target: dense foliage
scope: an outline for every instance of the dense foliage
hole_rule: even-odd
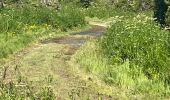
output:
[[[164,0],[155,0],[155,6],[154,17],[158,23],[159,22],[163,27],[166,23],[165,22],[165,16],[168,9],[168,5],[166,4]]]
[[[105,51],[105,53],[114,65],[115,63],[120,64],[121,64],[127,61],[128,60],[130,64],[129,68],[130,67],[133,71],[133,68],[141,68],[143,72],[149,78],[147,79],[152,79],[161,80],[167,82],[168,85],[169,83],[169,76],[168,76],[170,60],[169,55],[170,57],[169,46],[169,33],[162,30],[160,30],[159,26],[156,26],[149,18],[149,17],[139,15],[133,19],[125,20],[118,19],[114,20],[116,21],[108,31],[102,42],[102,47]]]
[[[81,68],[88,72],[92,73],[97,76],[108,84],[112,86],[117,86],[126,91],[129,92],[124,94],[129,95],[141,95],[138,97],[143,96],[147,98],[151,97],[160,98],[165,98],[170,96],[169,85],[170,87],[169,71],[170,71],[169,67],[170,63],[169,38],[169,32],[165,30],[161,30],[160,26],[159,26],[154,22],[153,18],[147,15],[143,14],[138,14],[136,17],[126,14],[123,16],[113,16],[113,22],[111,26],[100,40],[96,42],[96,41],[88,44],[80,50],[75,57],[77,62],[81,65],[80,69]]]
[[[90,5],[91,7],[91,4],[93,0],[80,0],[80,4],[81,3],[83,7],[88,8]]]

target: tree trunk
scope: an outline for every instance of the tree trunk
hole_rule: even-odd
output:
[[[0,9],[3,8],[4,8],[4,0],[0,0]]]
[[[155,4],[154,15],[155,20],[159,23],[162,25],[160,26],[165,26],[166,22],[165,24],[165,16],[168,9],[168,5],[166,4],[164,0],[154,0]]]

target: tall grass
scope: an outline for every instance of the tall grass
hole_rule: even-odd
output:
[[[119,18],[121,20],[117,20],[107,32],[102,41],[101,45],[104,51],[104,54],[108,57],[109,61],[112,65],[120,65],[124,64],[128,62],[128,66],[126,70],[130,72],[128,76],[128,77],[132,77],[132,78],[135,83],[139,81],[134,81],[139,79],[140,73],[149,81],[152,83],[150,87],[154,87],[154,83],[158,83],[160,87],[164,87],[164,88],[169,89],[169,74],[170,68],[169,70],[170,61],[169,54],[170,56],[169,47],[169,32],[160,29],[160,27],[155,24],[151,18],[142,14],[139,14],[138,16],[131,19],[126,20]],[[148,91],[152,91],[152,89],[156,92],[161,91],[155,87]],[[112,73],[111,76],[112,78]]]
[[[33,100],[37,99],[48,100],[54,100],[55,98],[55,96],[53,92],[52,88],[48,87],[43,87],[38,90],[40,91],[35,91],[35,88],[29,84],[18,84],[11,82],[9,83],[5,83],[7,84],[1,83],[0,86],[0,94],[1,92],[0,99],[3,100],[9,100],[7,99],[13,100],[17,100],[28,99]]]
[[[116,64],[121,64],[129,60],[130,64],[130,68],[141,68],[142,70],[148,78],[149,79],[153,79],[165,81],[169,81],[168,77],[169,69],[169,54],[170,56],[169,47],[169,33],[160,29],[157,25],[153,23],[149,17],[142,15],[138,15],[138,16],[128,20],[121,20],[117,22],[109,29],[104,38],[102,43],[102,47],[105,51],[105,53],[109,58],[113,64],[118,63]]]
[[[36,86],[31,82],[27,81],[27,79],[22,76],[18,68],[15,68],[15,73],[16,79],[13,79],[9,81],[9,80],[5,78],[8,76],[6,76],[8,68],[1,68],[1,72],[2,76],[0,79],[0,99],[3,100],[24,100],[22,99],[35,100],[39,99],[42,100],[53,100],[55,99],[55,95],[53,91],[52,87],[48,86],[50,85],[50,83],[49,81],[47,86]]]
[[[84,19],[84,15],[82,14],[81,13],[79,9],[71,7],[72,6],[64,6],[60,11],[56,11],[48,8],[40,7],[34,7],[26,5],[24,7],[18,8],[17,7],[7,8],[0,10],[0,59],[8,57],[10,55],[34,42],[43,37],[49,36],[51,34],[58,34],[65,33],[62,31],[67,31],[74,28],[75,27],[81,27],[85,25],[86,23]],[[9,83],[8,81],[10,80],[6,79],[0,79],[0,98],[1,100],[5,100],[9,99],[12,100],[21,100],[25,99],[34,100],[40,99],[41,100],[52,100],[56,99],[53,90],[49,85],[45,86],[35,86],[35,84],[26,80],[20,75],[18,76],[16,80],[12,79]],[[3,71],[2,68],[1,71]]]
[[[169,73],[170,69],[169,68],[170,63],[169,41],[169,32],[161,29],[153,20],[152,18],[147,16],[144,14],[139,14],[135,17],[127,16],[118,16],[114,17],[113,24],[107,31],[100,41],[96,43],[89,44],[80,50],[77,54],[76,61],[88,72],[90,72],[96,75],[108,84],[120,87],[126,91],[130,91],[126,94],[127,96],[138,95],[140,98],[147,95],[152,97],[161,98],[170,97],[169,85],[170,87],[169,80]]]
[[[59,12],[56,11],[48,8],[40,7],[24,6],[26,7],[21,8],[17,8],[15,7],[11,8],[7,8],[0,11],[0,42],[0,58],[2,58],[6,57],[10,54],[14,53],[17,50],[22,48],[26,46],[32,42],[40,37],[51,34],[50,33],[46,31],[52,31],[57,30],[66,31],[75,27],[78,27],[83,26],[87,23],[85,23],[83,14],[81,14],[81,12],[75,8],[71,8],[65,7]]]

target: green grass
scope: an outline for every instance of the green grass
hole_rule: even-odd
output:
[[[169,66],[168,68],[169,62],[169,32],[163,31],[165,30],[160,30],[159,26],[158,26],[151,20],[146,16],[142,14],[141,14],[132,19],[126,20],[121,19],[113,25],[112,26],[107,32],[102,41],[101,45],[104,50],[104,54],[110,59],[111,63],[116,64],[121,64],[129,60],[130,66],[129,66],[131,69],[136,68],[134,69],[138,68],[142,70],[144,74],[149,78],[147,79],[155,80],[159,80],[165,81],[165,84],[168,85],[168,80]]]
[[[123,16],[117,16],[113,18],[113,24],[107,31],[103,37],[99,41],[90,43],[79,51],[75,57],[76,60],[82,69],[89,73],[92,73],[97,76],[101,79],[106,83],[114,87],[118,87],[124,90],[123,92],[128,98],[132,98],[136,96],[137,98],[142,99],[146,98],[146,99],[150,98],[161,99],[169,98],[170,94],[169,87],[169,53],[169,31],[161,30],[159,26],[153,22],[152,18],[149,17],[144,14],[140,14],[135,17],[127,16],[121,17]]]
[[[84,15],[78,10],[75,8],[70,8],[66,6],[59,12],[57,12],[49,8],[37,7],[27,6],[27,5],[24,7],[19,9],[15,7],[11,8],[6,8],[0,11],[0,50],[0,56],[1,62],[3,62],[3,58],[8,58],[4,60],[7,60],[12,54],[16,53],[24,48],[25,48],[32,44],[44,39],[49,38],[62,36],[68,34],[73,31],[78,31],[83,29],[81,28],[85,28],[86,24]],[[37,87],[39,88],[35,88],[35,84],[25,78],[21,73],[17,74],[18,72],[19,71],[14,71],[15,74],[9,83],[7,80],[7,82],[2,79],[0,79],[0,99],[5,99],[5,100],[9,99],[16,100],[28,99],[33,100],[37,99],[48,100],[52,100],[56,99],[56,97],[54,93],[53,88],[50,87],[50,83],[44,83],[48,85]],[[6,72],[3,73],[4,70],[1,64],[1,70],[3,75],[7,74],[6,73]],[[42,78],[40,79],[44,82],[51,80],[51,79],[46,78],[48,79],[43,80]],[[12,65],[9,65],[10,67],[10,73],[12,73],[11,68]],[[48,75],[43,75],[46,76]]]
[[[0,99],[3,100],[19,100],[28,99],[33,100],[37,99],[48,100],[54,100],[55,98],[55,94],[54,96],[53,90],[52,88],[47,86],[45,87],[39,88],[39,90],[35,90],[34,86],[30,83],[29,82],[21,83],[17,83],[17,84],[12,82],[4,84],[3,82],[0,82]]]
[[[153,81],[147,78],[143,72],[139,69],[131,69],[130,66],[129,61],[127,61],[124,63],[120,65],[115,65],[108,63],[110,62],[106,56],[101,55],[102,50],[101,52],[98,42],[94,41],[89,43],[88,44],[80,49],[74,57],[74,58],[77,64],[79,64],[79,69],[85,71],[85,72],[93,75],[98,77],[100,81],[101,80],[104,81],[107,85],[111,86],[114,91],[112,93],[113,96],[118,93],[120,94],[119,96],[120,98],[133,99],[135,98],[140,99],[147,99],[145,100],[154,99],[162,99],[169,98],[169,91],[165,86],[164,88],[164,83],[160,81]]]
[[[60,11],[56,11],[50,8],[38,7],[40,6],[35,7],[28,5],[24,5],[24,7],[16,8],[18,7],[7,8],[0,10],[0,59],[10,57],[8,56],[26,47],[30,44],[35,42],[40,39],[55,36],[59,33],[61,34],[76,27],[81,27],[86,25],[85,16],[93,17],[97,17],[102,19],[106,19],[112,17],[111,20],[113,24],[108,30],[102,39],[98,41],[93,41],[85,46],[74,56],[77,62],[83,70],[96,76],[107,84],[113,87],[111,88],[117,87],[116,94],[120,92],[122,98],[135,99],[135,98],[142,99],[161,99],[170,97],[169,84],[170,84],[169,67],[170,53],[169,48],[169,32],[160,29],[151,19],[148,15],[140,14],[136,16],[136,13],[132,12],[132,8],[124,10],[109,6],[109,7],[101,4],[92,6],[86,9],[84,9],[74,3],[65,4]],[[43,87],[36,90],[33,85],[25,80],[20,75],[17,78],[17,82],[13,82],[13,81],[6,83],[2,80],[0,83],[0,99],[44,99],[46,100],[55,99],[55,96],[53,92],[53,89],[48,86]],[[44,64],[41,62],[45,59],[40,59],[39,58],[41,55],[38,54],[36,59],[30,59],[32,65],[40,64],[41,66],[37,71],[42,71],[45,75],[47,70],[43,70],[42,66],[49,66],[50,61]],[[46,80],[51,82],[51,76]],[[20,84],[21,80],[23,80],[24,84],[22,88],[22,83]],[[34,67],[30,70],[37,72]],[[26,69],[30,67],[25,64]],[[117,7],[121,8],[122,3]],[[35,61],[38,59],[40,60],[39,62]],[[30,79],[34,79],[33,75]],[[45,62],[51,59],[46,59]],[[131,12],[127,11],[131,9]],[[108,24],[106,22],[106,27]],[[41,53],[43,57],[44,54]],[[30,60],[27,59],[26,62]],[[127,8],[127,5],[124,6]],[[63,63],[58,65],[65,64]]]
[[[57,12],[51,9],[47,8],[39,7],[26,6],[22,8],[15,8],[17,7],[10,8],[6,8],[0,11],[0,37],[0,50],[1,48],[0,54],[0,58],[4,58],[8,57],[9,54],[12,54],[18,50],[25,47],[29,44],[35,41],[44,36],[49,36],[50,34],[55,32],[56,34],[67,31],[76,27],[80,27],[85,26],[86,23],[84,19],[85,19],[81,12],[75,8],[69,8],[66,6],[59,12]]]
[[[130,12],[126,10],[124,10],[117,8],[109,6],[99,5],[95,5],[97,6],[92,6],[87,9],[84,9],[83,11],[86,17],[87,16],[88,16],[92,18],[93,17],[98,17],[100,19],[105,19],[116,16],[121,16],[130,15],[134,15],[134,12]]]
[[[30,5],[24,5],[24,7],[15,7],[15,5],[10,5],[13,7],[7,7],[3,9],[0,10],[0,50],[0,56],[1,62],[3,62],[3,58],[5,58],[9,59],[9,56],[27,47],[33,43],[35,43],[46,38],[50,38],[65,35],[74,30],[78,31],[86,26],[85,18],[83,14],[81,14],[80,10],[76,8],[65,6],[60,11],[56,11],[50,8],[42,7],[34,7]],[[37,99],[48,100],[54,100],[56,97],[54,93],[53,88],[50,87],[50,83],[49,83],[45,86],[41,86],[37,88],[35,88],[35,84],[28,80],[22,75],[20,71],[16,70],[14,72],[15,74],[11,80],[10,82],[6,81],[4,81],[3,77],[0,81],[0,99],[5,99],[5,100],[9,99],[16,100],[29,99],[33,100]],[[1,69],[2,74],[6,76],[5,68],[4,70],[2,66]],[[47,80],[40,79],[44,82],[51,80],[47,76]],[[10,70],[12,74],[11,68],[10,66]],[[13,65],[8,65],[11,66]],[[43,75],[46,76],[48,75]]]

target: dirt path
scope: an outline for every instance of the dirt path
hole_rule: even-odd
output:
[[[35,87],[39,87],[48,85],[52,87],[56,96],[56,100],[65,100],[69,99],[76,100],[100,100],[102,99],[107,100],[114,99],[109,96],[100,93],[93,87],[97,87],[89,81],[91,80],[83,80],[77,72],[73,71],[74,68],[70,67],[69,62],[71,58],[74,54],[79,48],[80,47],[85,44],[88,39],[93,39],[98,37],[102,35],[106,28],[98,26],[93,26],[90,30],[82,32],[76,33],[71,34],[71,35],[59,38],[55,38],[43,41],[37,46],[28,51],[18,59],[17,63],[13,64],[13,68],[9,68],[7,71],[6,80],[9,80],[16,79],[17,76],[15,71],[14,70],[19,67],[21,75],[23,76],[33,83],[34,83]]]

